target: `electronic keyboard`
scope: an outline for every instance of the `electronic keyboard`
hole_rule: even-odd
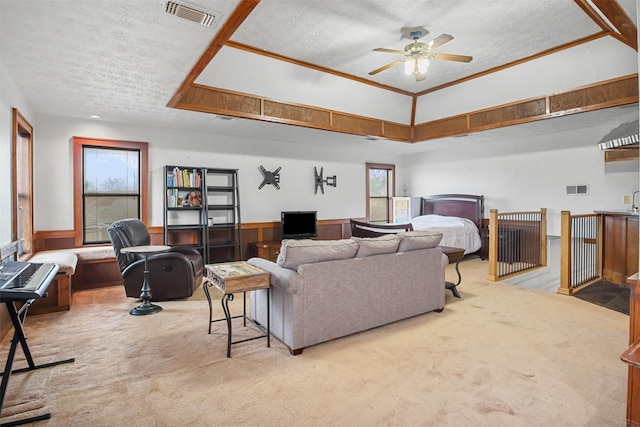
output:
[[[60,267],[56,264],[42,263],[33,263],[17,261],[8,261],[0,265],[0,300],[25,300],[43,297],[49,285]]]

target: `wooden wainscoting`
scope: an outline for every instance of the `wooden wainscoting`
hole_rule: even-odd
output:
[[[242,238],[243,258],[247,259],[253,257],[257,256],[255,245],[256,242],[264,242],[281,241],[280,221],[272,222],[248,223],[242,224]],[[323,240],[333,240],[347,238],[351,237],[350,230],[350,219],[319,220],[317,228],[318,234],[316,239]]]
[[[85,263],[79,263],[75,272],[73,286],[75,290],[82,289],[92,289],[98,287],[111,286],[121,283],[120,273],[114,258],[109,260],[95,260]],[[281,239],[280,221],[266,222],[242,223],[243,258],[247,259],[254,256],[253,243],[260,241],[277,241]],[[34,242],[37,251],[74,248],[74,230],[43,230],[36,232]],[[349,218],[342,219],[318,220],[318,234],[317,239],[328,240],[350,238],[350,231]],[[160,226],[150,226],[149,231],[152,244],[164,244],[164,228]]]

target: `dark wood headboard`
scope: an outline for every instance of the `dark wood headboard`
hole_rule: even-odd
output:
[[[421,215],[433,214],[445,216],[451,216],[467,218],[474,222],[479,229],[483,228],[484,210],[484,195],[450,194],[441,194],[426,197],[422,197],[421,206]]]

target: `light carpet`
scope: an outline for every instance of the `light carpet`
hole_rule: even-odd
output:
[[[571,297],[486,281],[487,263],[476,258],[460,263],[463,280],[458,289],[463,298],[457,300],[448,290],[444,312],[433,312],[305,349],[300,356],[291,356],[285,346],[274,338],[270,349],[262,339],[232,346],[232,359],[226,359],[226,327],[224,322],[214,323],[214,333],[207,335],[208,307],[201,288],[189,300],[162,302],[163,312],[138,318],[127,314],[138,302],[126,298],[121,287],[76,293],[71,311],[27,317],[25,328],[36,364],[75,356],[76,362],[11,377],[6,402],[13,413],[22,400],[33,406],[29,412],[51,411],[52,420],[39,422],[37,426],[145,426],[290,425],[313,426],[625,426],[627,367],[618,357],[628,346],[629,316]],[[257,332],[236,320],[234,339]],[[236,314],[242,309],[240,294],[231,305]],[[455,272],[450,265],[446,275],[453,280]],[[222,316],[218,300],[213,308]]]

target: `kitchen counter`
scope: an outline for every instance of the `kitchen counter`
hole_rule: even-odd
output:
[[[640,212],[634,212],[626,210],[611,210],[607,211],[594,211],[594,213],[604,215],[609,215],[628,216],[640,216]]]

